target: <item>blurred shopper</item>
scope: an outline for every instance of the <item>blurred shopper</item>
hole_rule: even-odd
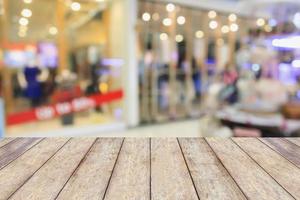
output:
[[[239,93],[237,85],[238,78],[238,74],[235,68],[232,67],[228,64],[227,63],[224,70],[222,73],[222,79],[225,86],[221,91],[219,95],[220,99],[230,104],[233,104],[238,102],[239,98]]]
[[[58,83],[58,87],[55,92],[53,96],[53,99],[55,103],[71,102],[74,98],[79,97],[82,95],[81,89],[80,88],[77,84],[77,75],[73,73],[68,70],[66,70],[56,77],[56,82]],[[64,115],[63,115],[61,119],[63,125],[70,125],[74,123],[74,113],[69,113]]]
[[[201,81],[201,71],[194,57],[192,60],[192,77],[195,90],[196,98],[196,100],[200,100],[201,96],[201,86],[202,88]]]
[[[236,82],[238,78],[238,74],[236,70],[228,64],[226,64],[225,67],[224,71],[222,72],[223,82],[227,85],[232,85]]]
[[[56,70],[54,69],[50,69],[49,72],[49,74],[47,78],[45,78],[45,80],[42,84],[42,96],[43,102],[48,103],[49,98],[50,99],[54,92],[56,87],[55,76],[56,78]]]

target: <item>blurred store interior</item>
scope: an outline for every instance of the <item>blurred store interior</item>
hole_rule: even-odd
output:
[[[0,0],[0,137],[33,136],[105,136],[162,137],[166,136],[191,137],[211,136],[222,137],[238,136],[255,137],[277,137],[300,136],[300,0],[125,0]]]

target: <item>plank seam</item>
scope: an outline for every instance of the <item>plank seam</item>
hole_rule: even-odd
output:
[[[292,144],[296,145],[296,146],[300,147],[300,145],[299,145],[296,143],[295,143],[292,141],[285,138],[281,138],[287,141]],[[288,139],[292,139],[294,138],[290,138]],[[298,138],[297,137],[297,139],[298,139]]]
[[[15,138],[12,140],[0,147],[0,149],[4,147],[12,142],[16,140],[16,138]],[[4,139],[5,139],[5,138],[4,137]]]
[[[106,187],[105,190],[104,194],[102,198],[102,200],[104,200],[106,197],[107,192],[110,185],[111,180],[117,164],[122,148],[125,140],[125,138],[123,138],[118,154],[115,162],[110,176]]]
[[[54,154],[47,159],[35,172],[34,170],[34,173],[30,176],[15,190],[7,199],[9,199],[19,190],[35,175],[43,166],[57,154],[71,139],[70,139],[64,143],[61,147],[56,150]]]
[[[210,149],[211,149],[213,153],[216,157],[217,159],[226,171],[228,174],[232,179],[241,192],[245,198],[245,199],[249,199],[242,188],[239,185],[232,175],[224,164],[219,157],[213,148],[209,143],[205,137],[205,140],[204,140],[208,145]]]
[[[0,170],[4,169],[6,167],[16,160],[28,151],[30,150],[44,140],[44,138],[41,139],[29,148],[16,157],[12,160],[8,162],[8,163],[1,167],[0,166]],[[9,154],[10,156],[13,152],[10,154]],[[13,141],[15,141],[14,139]]]
[[[286,160],[293,165],[299,169],[300,169],[300,167],[295,164],[295,163],[284,156],[281,152],[276,150],[271,146],[267,143],[263,142],[265,141],[261,139],[258,139],[258,140],[269,148],[277,154],[284,158]],[[290,142],[293,144],[295,143]],[[297,146],[296,143],[295,145]],[[288,141],[287,139],[286,141]]]
[[[239,149],[240,149],[254,162],[267,174],[283,189],[285,191],[293,198],[296,200],[296,198],[279,183],[269,172],[258,163],[255,159],[251,157],[251,155],[246,152],[240,145],[233,140],[232,139],[230,140],[234,142],[233,143],[237,145]],[[255,138],[258,140],[260,139]]]
[[[176,138],[177,140],[178,145],[179,145],[180,150],[184,160],[184,162],[186,166],[191,180],[195,191],[198,199],[200,200],[200,197],[197,190],[194,180],[190,171],[190,169],[188,165],[184,154],[179,140],[180,139]]]
[[[69,181],[72,177],[79,169],[82,164],[86,159],[93,148],[95,148],[95,144],[98,140],[100,138],[96,138],[95,140],[84,155],[83,157],[77,165],[76,167],[65,183],[64,183],[62,187],[54,199],[57,199]]]

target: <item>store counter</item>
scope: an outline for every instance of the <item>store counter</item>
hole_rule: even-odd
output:
[[[8,138],[0,140],[0,199],[110,199],[168,199],[172,200],[183,199],[300,199],[300,138],[279,139],[263,138],[203,139],[170,138],[166,139],[159,138],[155,139],[145,138],[140,139],[130,138],[126,139],[120,138],[48,138],[44,139],[38,138]]]
[[[289,136],[295,131],[300,130],[300,120],[293,120],[284,118],[282,114],[278,113],[258,113],[246,111],[234,106],[229,106],[216,112],[216,117],[221,120],[224,125],[228,126],[233,129],[237,127],[240,127],[260,130],[262,132],[262,136],[267,137],[280,137]]]

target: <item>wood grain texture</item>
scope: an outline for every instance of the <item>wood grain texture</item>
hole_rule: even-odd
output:
[[[300,148],[300,138],[284,138],[291,142],[299,146]]]
[[[277,153],[269,147],[255,138],[234,138],[233,140],[249,155],[267,172],[296,199],[300,199],[300,169]]]
[[[0,171],[0,200],[6,199],[21,186],[25,183],[25,181],[33,175],[55,152],[65,144],[68,139],[58,138],[50,138],[42,141],[33,148],[32,148],[18,158]]]
[[[39,138],[18,138],[9,143],[1,148],[0,149],[0,169],[1,169],[11,162],[17,158],[40,141],[42,140]]]
[[[294,139],[265,139],[245,138],[223,139],[219,138],[201,139],[186,138],[126,139],[99,138],[78,138],[74,139],[64,138],[34,139],[17,138],[0,147],[0,163],[6,163],[0,170],[0,200],[9,199],[30,199],[71,199],[146,200],[150,199],[157,200],[232,199],[274,199],[279,200],[300,199],[300,169],[296,164],[300,147],[295,144]]]
[[[206,139],[209,144],[213,149],[221,161],[242,190],[248,199],[252,199],[254,200],[258,199],[263,200],[284,200],[295,199],[287,192],[268,174],[256,163],[245,153],[230,139],[210,138]]]
[[[95,144],[85,160],[81,165],[77,172],[73,175],[64,188],[60,194],[57,199],[61,199],[62,200],[66,199],[70,200],[74,199],[87,200],[98,200],[103,198],[110,177],[120,149],[123,139],[102,138],[97,140]]]
[[[143,139],[127,138],[124,142],[109,184],[107,190],[106,194],[104,199],[111,200],[148,200],[150,196],[150,156],[149,139]]]
[[[77,139],[72,139],[58,152],[37,172],[18,190],[14,193],[11,199],[15,199],[17,200],[24,199],[28,200],[33,199],[41,199],[46,200],[55,198],[81,161],[89,150],[95,139],[89,138],[75,138]]]
[[[180,144],[188,165],[190,171],[196,186],[200,199],[209,199],[213,200],[217,199],[230,200],[239,200],[246,199],[241,191],[232,178],[216,157],[213,151],[208,145],[204,139],[198,139],[191,138],[187,139],[179,139]]]
[[[190,176],[182,154],[176,138],[171,138],[161,139],[157,138],[151,140],[151,147],[152,151],[151,154],[151,187],[152,193],[151,195],[153,200],[162,200],[160,199],[169,200],[193,200],[198,199],[192,180]]]
[[[0,139],[0,148],[5,145],[14,140],[16,138],[4,138]]]
[[[261,138],[260,140],[271,148],[276,151],[284,157],[293,163],[300,168],[300,148],[299,146],[284,139],[278,138]]]

